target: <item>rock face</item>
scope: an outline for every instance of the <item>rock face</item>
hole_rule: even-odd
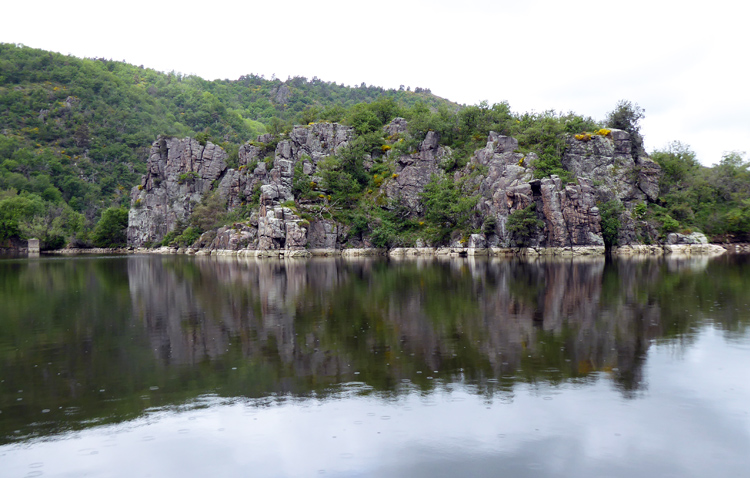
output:
[[[451,154],[450,149],[438,145],[438,135],[430,130],[419,146],[418,151],[408,155],[401,156],[396,159],[396,171],[393,175],[393,180],[386,183],[385,190],[386,195],[389,199],[397,201],[407,208],[415,216],[423,212],[420,195],[433,175],[443,175],[442,163],[450,158]],[[400,123],[393,123],[386,127],[387,131],[397,130]]]
[[[699,244],[708,244],[708,241],[705,235],[699,232],[695,232],[687,235],[676,233],[671,233],[667,235],[667,241],[666,241],[668,245]]]
[[[149,156],[147,173],[142,177],[141,184],[131,189],[131,208],[129,212],[128,243],[139,247],[145,243],[159,241],[181,221],[186,221],[192,212],[195,204],[199,203],[205,193],[212,189],[212,183],[221,177],[226,169],[226,161],[227,155],[223,149],[209,142],[202,146],[197,140],[188,138],[182,139],[159,137],[152,145]]]
[[[491,245],[509,245],[512,240],[505,226],[509,215],[534,203],[537,216],[545,225],[528,244],[533,247],[566,247],[588,245],[604,245],[601,235],[599,211],[596,204],[594,191],[591,180],[581,179],[578,184],[563,185],[561,179],[556,176],[539,180],[533,178],[532,170],[528,167],[537,157],[533,154],[517,153],[518,144],[515,139],[491,132],[485,147],[475,153],[463,174],[468,178],[467,182],[470,188],[478,186],[480,200],[477,206],[484,218],[492,217],[495,228],[488,239]],[[471,170],[487,171],[485,173],[471,177]]]
[[[219,147],[209,142],[204,147],[194,139],[159,138],[152,146],[148,162],[148,173],[142,177],[141,185],[132,189],[128,233],[128,244],[135,246],[158,242],[181,221],[185,222],[206,193],[218,188],[218,194],[226,201],[229,212],[236,209],[255,197],[259,202],[258,215],[253,217],[248,224],[239,224],[232,228],[223,228],[212,235],[203,235],[198,245],[209,250],[226,249],[296,250],[307,247],[307,230],[313,227],[316,232],[313,246],[338,247],[338,239],[327,233],[320,235],[317,231],[326,230],[339,231],[327,221],[313,222],[303,221],[290,207],[281,207],[282,203],[293,200],[293,181],[295,166],[300,165],[304,173],[315,180],[319,162],[348,144],[352,136],[352,128],[334,123],[321,123],[308,126],[296,126],[286,139],[278,140],[269,135],[261,135],[258,140],[241,146],[238,153],[238,169],[228,169],[226,164],[227,154]]]
[[[267,134],[238,148],[238,169],[227,169],[225,152],[211,143],[203,145],[192,139],[159,138],[152,146],[148,162],[148,170],[140,185],[132,190],[128,234],[129,244],[136,246],[159,241],[181,221],[187,221],[194,207],[207,193],[215,191],[225,200],[229,211],[251,204],[255,207],[249,220],[203,234],[194,246],[210,250],[234,250],[245,249],[271,251],[372,247],[368,235],[349,235],[350,227],[325,218],[324,214],[302,214],[297,208],[312,201],[295,196],[295,180],[310,183],[317,202],[324,206],[327,200],[320,168],[321,161],[345,148],[353,136],[353,128],[333,123],[321,123],[295,127],[288,136],[277,138]],[[639,203],[656,200],[660,167],[643,154],[635,154],[628,133],[618,130],[601,130],[601,134],[569,136],[562,160],[563,165],[577,180],[566,185],[558,175],[535,180],[532,169],[536,154],[519,152],[517,139],[490,132],[485,147],[476,151],[465,167],[452,173],[467,195],[478,195],[473,226],[484,233],[471,235],[469,240],[452,239],[450,247],[477,249],[517,245],[505,224],[512,213],[533,205],[538,226],[523,246],[530,247],[566,248],[603,245],[599,204],[613,199],[625,205],[619,244],[633,244],[654,234],[635,219],[631,211]],[[383,159],[365,157],[365,168],[369,170],[375,163],[390,164],[391,170],[383,180],[378,200],[403,206],[413,219],[424,213],[421,195],[433,176],[444,177],[453,161],[451,149],[441,146],[437,133],[429,131],[416,150],[408,154],[398,154],[395,149],[388,150]],[[388,141],[395,142],[408,130],[404,118],[396,118],[383,128]],[[674,236],[672,245],[699,240]]]
[[[604,202],[613,198],[624,204],[627,211],[623,216],[623,222],[619,236],[619,243],[626,244],[637,242],[637,235],[649,237],[653,235],[652,231],[644,229],[645,224],[638,224],[629,212],[636,204],[648,201],[655,201],[659,191],[659,177],[662,169],[637,148],[633,148],[629,133],[621,130],[613,129],[606,134],[596,135],[586,135],[582,140],[570,135],[566,139],[567,147],[562,159],[563,167],[580,178],[586,178],[596,185],[597,193],[597,200]]]
[[[304,173],[314,178],[319,161],[333,154],[350,141],[353,129],[334,123],[320,123],[309,126],[296,126],[287,139],[274,143],[274,138],[270,135],[263,135],[255,142],[250,142],[240,147],[238,154],[239,170],[229,169],[219,185],[222,196],[227,199],[229,210],[234,210],[255,194],[260,193],[261,204],[267,206],[295,199],[292,193],[294,168],[300,162]]]

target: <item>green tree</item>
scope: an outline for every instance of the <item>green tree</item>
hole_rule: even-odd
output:
[[[746,240],[750,234],[750,199],[745,199],[737,206],[728,211],[725,216],[728,232],[739,235],[741,238]]]
[[[612,199],[599,205],[601,220],[602,236],[607,250],[618,244],[618,237],[621,226],[620,216],[624,209],[622,203],[615,199]]]
[[[98,247],[107,248],[126,246],[127,242],[128,210],[124,208],[117,208],[111,207],[104,211],[91,236],[93,244]]]
[[[609,128],[621,129],[629,133],[634,147],[632,152],[634,156],[644,152],[643,145],[643,138],[640,132],[640,122],[645,116],[645,110],[638,105],[627,100],[620,100],[613,111],[609,112],[606,119],[606,126]]]
[[[200,204],[195,206],[189,220],[190,224],[200,233],[207,231],[220,224],[226,216],[226,200],[219,195],[217,190],[203,198]]]
[[[469,223],[479,197],[466,195],[461,187],[453,181],[451,177],[444,175],[437,175],[433,174],[429,182],[425,187],[421,197],[424,207],[424,214],[430,234],[436,243],[444,243],[453,230],[461,230],[468,232]]]
[[[511,245],[522,247],[526,246],[534,235],[544,226],[544,222],[539,219],[536,214],[536,204],[532,202],[527,207],[513,211],[508,217],[505,224],[505,228],[509,236]]]
[[[33,221],[36,216],[43,213],[44,207],[42,200],[38,196],[32,195],[17,195],[16,191],[12,190],[0,195],[0,241],[13,237],[17,237],[30,238],[22,232],[25,224]]]
[[[352,126],[357,134],[360,135],[376,131],[383,126],[383,123],[376,113],[366,104],[361,103],[352,107],[346,119],[347,123]]]

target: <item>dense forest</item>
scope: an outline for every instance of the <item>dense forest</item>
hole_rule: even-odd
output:
[[[638,124],[644,114],[637,104],[622,100],[602,122],[569,112],[516,113],[505,103],[463,106],[435,96],[426,88],[385,89],[364,84],[351,87],[312,78],[269,79],[251,74],[235,80],[207,81],[194,76],[159,72],[139,66],[103,59],[82,59],[11,44],[0,44],[0,242],[38,236],[47,250],[70,244],[80,246],[113,246],[125,241],[119,227],[126,218],[130,191],[144,172],[149,148],[158,135],[191,136],[220,145],[229,155],[229,166],[236,166],[239,146],[263,133],[287,134],[293,125],[336,121],[353,127],[356,135],[349,148],[331,160],[327,178],[331,199],[339,205],[335,218],[364,229],[377,222],[381,244],[393,244],[395,238],[406,236],[415,225],[393,208],[383,207],[374,210],[366,194],[387,172],[385,168],[365,174],[362,161],[396,147],[405,153],[413,150],[428,130],[437,132],[441,145],[449,146],[454,153],[446,173],[464,166],[475,149],[483,147],[490,130],[517,138],[521,152],[535,152],[534,175],[541,178],[555,173],[568,182],[576,180],[560,165],[566,136],[597,131],[605,127],[625,129],[643,146]],[[665,149],[649,152],[662,169],[659,200],[643,205],[635,214],[654,222],[662,232],[701,230],[715,241],[747,240],[750,229],[750,166],[743,153],[729,152],[716,167],[702,167],[688,145],[676,142]],[[473,205],[448,175],[426,189],[424,222],[437,239],[449,229],[471,229],[467,216]],[[395,143],[382,128],[396,117],[407,118],[409,131]],[[239,218],[216,214],[213,223],[200,222],[200,230]],[[297,181],[298,193],[305,195],[305,183]]]

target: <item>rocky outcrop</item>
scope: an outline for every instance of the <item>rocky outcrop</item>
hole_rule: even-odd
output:
[[[213,182],[220,178],[226,169],[227,154],[223,149],[209,142],[204,145],[191,138],[179,139],[160,136],[152,145],[149,155],[147,173],[142,177],[141,184],[131,189],[131,208],[129,212],[128,243],[136,246],[159,241],[180,222],[186,222],[196,205],[212,188]]]
[[[226,198],[229,210],[234,210],[255,195],[259,194],[262,206],[270,206],[295,199],[292,192],[295,165],[301,164],[303,173],[313,179],[318,171],[318,163],[323,159],[337,152],[351,140],[353,129],[334,123],[320,123],[308,126],[295,126],[287,139],[276,140],[270,135],[263,135],[254,142],[249,142],[239,148],[238,155],[238,170],[229,169],[219,186],[221,196]]]
[[[283,203],[294,200],[293,181],[295,167],[300,165],[303,173],[314,180],[318,171],[318,163],[347,145],[352,136],[352,128],[334,123],[322,123],[306,126],[296,126],[287,138],[276,138],[266,134],[238,148],[238,169],[227,169],[227,154],[219,147],[209,142],[205,146],[192,139],[159,138],[152,146],[148,161],[148,170],[140,185],[132,189],[128,233],[128,243],[133,246],[159,242],[181,222],[187,221],[195,205],[208,193],[215,190],[226,201],[228,210],[232,211],[255,199],[259,204],[258,214],[246,223],[229,228],[223,228],[201,238],[196,245],[210,250],[247,248],[264,250],[301,249],[307,246],[307,232],[310,224],[288,207],[282,207]],[[315,232],[314,245],[323,244],[327,247],[338,247],[338,239],[332,242],[329,234]],[[322,221],[315,231],[332,229],[329,223]]]
[[[478,188],[480,200],[477,206],[485,222],[490,218],[495,225],[488,238],[490,245],[509,245],[512,239],[505,227],[507,219],[514,211],[524,209],[534,202],[538,217],[546,225],[533,237],[529,238],[529,246],[534,247],[568,247],[588,245],[602,245],[599,210],[596,206],[595,192],[591,180],[579,179],[578,184],[563,184],[558,176],[542,179],[534,179],[531,167],[537,155],[517,152],[518,144],[516,139],[490,132],[486,147],[475,153],[467,167],[462,173],[467,179],[467,189]]]
[[[393,173],[392,180],[387,182],[384,189],[387,198],[398,202],[407,208],[414,217],[423,212],[421,197],[425,187],[434,174],[440,176],[445,174],[441,166],[444,162],[450,159],[451,153],[450,149],[438,145],[438,136],[435,132],[430,131],[414,153],[396,158],[395,174]],[[386,131],[398,130],[400,123],[393,123],[386,127]]]
[[[541,192],[544,215],[546,219],[547,229],[546,242],[540,245],[551,247],[567,247],[589,245],[604,245],[601,233],[599,210],[596,206],[594,189],[590,180],[580,177],[577,184],[568,184],[563,186],[559,177],[554,176],[541,180]]]
[[[384,127],[385,132],[389,139],[395,139],[394,136],[402,134],[408,132],[408,122],[403,118],[399,117],[393,119],[389,124]]]
[[[194,207],[207,194],[214,191],[225,201],[230,212],[252,203],[254,211],[248,220],[204,234],[193,246],[208,250],[290,251],[373,247],[369,237],[329,218],[330,203],[320,162],[346,148],[353,136],[353,128],[333,123],[321,123],[295,127],[286,137],[263,135],[239,148],[237,169],[226,168],[227,153],[209,142],[205,146],[192,139],[159,138],[151,147],[147,172],[140,185],[132,190],[128,241],[134,246],[158,242],[179,223],[187,221]],[[476,195],[478,199],[472,225],[483,233],[450,238],[450,250],[470,249],[475,254],[484,249],[517,246],[506,225],[511,214],[522,209],[533,210],[539,224],[522,245],[533,250],[548,248],[556,250],[603,246],[599,204],[613,199],[625,205],[619,244],[637,244],[642,238],[655,239],[655,232],[633,217],[634,206],[657,198],[660,167],[643,154],[635,153],[627,131],[601,129],[598,134],[569,136],[561,162],[576,180],[567,183],[555,175],[540,179],[533,177],[536,154],[519,152],[517,139],[490,132],[485,147],[474,152],[465,167],[451,173],[466,195]],[[402,155],[395,146],[408,133],[406,120],[397,118],[383,128],[388,146],[383,148],[383,157],[363,157],[366,169],[379,165],[380,191],[369,191],[380,206],[398,205],[415,221],[424,213],[422,194],[433,176],[445,177],[455,162],[451,149],[441,145],[437,132],[429,131],[415,150]],[[294,196],[300,182],[314,189],[304,197]],[[441,246],[417,241],[416,247]],[[674,244],[683,244],[686,239],[676,238]],[[392,169],[383,175],[383,166]]]
[[[597,199],[601,202],[613,199],[622,203],[626,210],[621,219],[622,224],[619,235],[619,242],[623,244],[638,242],[639,235],[655,241],[657,235],[644,223],[636,221],[630,212],[637,203],[656,201],[659,190],[660,167],[643,153],[640,148],[634,148],[629,133],[621,130],[600,130],[601,134],[569,135],[566,139],[567,146],[562,158],[563,167],[579,178],[589,179],[596,187]]]

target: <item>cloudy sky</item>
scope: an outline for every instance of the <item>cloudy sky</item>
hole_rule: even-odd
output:
[[[193,1],[169,2],[133,0],[129,2],[74,1],[58,2],[43,0],[4,5],[0,42],[18,43],[82,57],[110,58],[165,71],[173,70],[210,79],[233,79],[249,73],[285,78],[296,75],[353,85],[364,83],[390,88],[402,85],[428,87],[435,94],[463,104],[508,101],[514,111],[572,111],[602,120],[621,98],[637,103],[647,112],[642,128],[648,150],[659,149],[676,140],[690,145],[704,165],[718,162],[726,151],[750,151],[750,90],[747,86],[750,39],[746,32],[750,4],[738,1],[691,2],[664,0],[609,2],[566,2],[558,0],[430,0],[381,0],[377,2],[329,1]]]

